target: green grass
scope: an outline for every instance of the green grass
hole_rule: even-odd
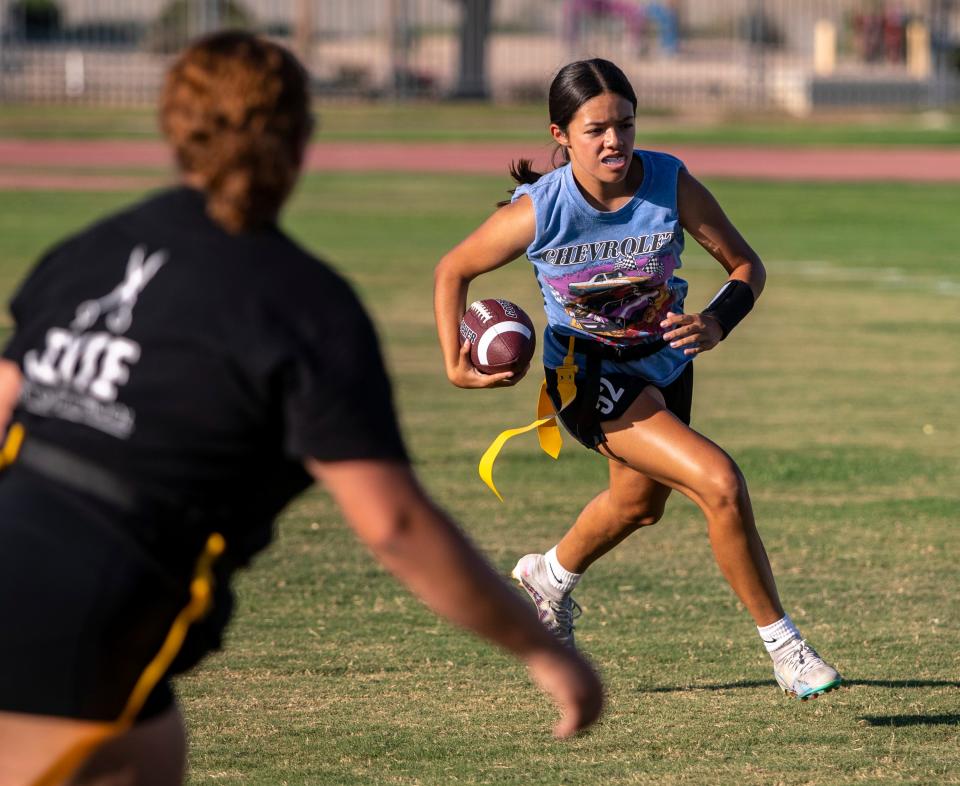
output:
[[[954,112],[829,114],[806,120],[764,114],[697,117],[641,112],[638,122],[638,139],[643,144],[707,144],[817,146],[908,145],[960,145],[960,114]],[[464,103],[410,103],[398,104],[317,103],[316,110],[320,120],[316,139],[323,141],[444,142],[494,142],[536,143],[547,140],[547,117],[545,104],[492,105]],[[13,105],[5,105],[0,113],[0,137],[53,138],[120,138],[149,139],[158,137],[155,109],[147,108],[88,107],[72,105]]]
[[[672,498],[664,522],[627,540],[592,569],[577,595],[585,610],[577,636],[606,677],[610,707],[598,729],[567,744],[548,738],[552,709],[512,661],[429,615],[359,548],[325,495],[315,491],[294,504],[280,522],[278,540],[238,582],[239,607],[226,650],[177,682],[192,738],[191,784],[756,784],[960,784],[960,669],[956,555],[960,552],[960,465],[956,383],[960,369],[960,274],[955,263],[955,186],[765,184],[717,181],[710,186],[769,265],[768,289],[755,311],[720,348],[698,360],[693,424],[723,445],[742,464],[786,606],[812,641],[845,672],[849,688],[803,705],[780,697],[751,622],[714,567],[701,517],[691,502]],[[508,185],[502,179],[434,176],[308,176],[287,213],[287,226],[306,245],[330,258],[358,286],[376,318],[394,377],[404,428],[425,484],[503,572],[524,552],[549,547],[605,479],[604,462],[569,442],[557,463],[538,453],[532,438],[514,440],[498,462],[497,479],[507,503],[499,503],[476,478],[476,460],[498,430],[530,420],[538,381],[535,374],[514,389],[460,392],[444,381],[434,340],[430,300],[431,269],[437,257],[484,217]],[[0,291],[8,291],[30,259],[66,231],[131,198],[128,194],[0,194]],[[476,282],[471,296],[510,296],[540,318],[536,286],[525,262],[519,261]],[[704,303],[722,281],[721,269],[698,248],[685,255],[691,307]]]

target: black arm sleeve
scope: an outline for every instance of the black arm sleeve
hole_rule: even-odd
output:
[[[752,290],[747,284],[739,280],[732,279],[727,281],[701,313],[713,315],[720,324],[722,331],[721,340],[725,339],[732,330],[753,308],[755,300]]]

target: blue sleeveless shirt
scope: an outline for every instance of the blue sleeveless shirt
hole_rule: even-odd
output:
[[[634,154],[643,164],[643,180],[630,202],[615,211],[600,211],[591,206],[580,193],[569,163],[541,177],[536,183],[520,185],[514,192],[513,201],[526,194],[532,200],[536,217],[536,236],[526,250],[542,291],[548,324],[544,337],[544,365],[551,369],[561,365],[568,347],[553,334],[578,336],[621,347],[647,343],[658,339],[663,331],[658,325],[668,311],[682,313],[688,283],[674,274],[681,264],[684,237],[677,206],[677,176],[684,163],[669,154],[635,149]],[[640,376],[661,387],[673,381],[691,358],[668,346],[653,355],[626,363],[603,362],[604,373],[625,373]]]

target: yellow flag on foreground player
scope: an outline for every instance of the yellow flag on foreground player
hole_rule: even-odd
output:
[[[18,454],[24,438],[25,433],[23,426],[19,423],[14,423],[10,427],[0,449],[0,471],[13,464]]]
[[[62,753],[45,772],[29,786],[57,786],[68,780],[98,748],[110,739],[121,736],[132,728],[149,695],[166,674],[179,652],[192,624],[206,616],[212,608],[214,584],[213,565],[226,549],[226,542],[220,533],[215,532],[209,535],[203,550],[197,560],[190,586],[190,600],[176,617],[158,653],[142,672],[129,697],[123,711],[117,720],[96,725],[87,734]]]

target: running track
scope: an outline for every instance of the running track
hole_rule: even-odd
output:
[[[824,148],[758,148],[711,146],[664,146],[659,148],[681,157],[696,176],[770,180],[941,182],[960,182],[960,147]],[[160,184],[171,179],[170,153],[163,143],[155,141],[126,141],[0,140],[0,189],[138,189]],[[307,165],[310,171],[347,172],[375,171],[492,174],[505,176],[510,161],[522,157],[532,158],[542,167],[548,166],[550,146],[496,143],[467,144],[321,143],[311,145]],[[157,174],[114,174],[126,168],[157,169]]]

